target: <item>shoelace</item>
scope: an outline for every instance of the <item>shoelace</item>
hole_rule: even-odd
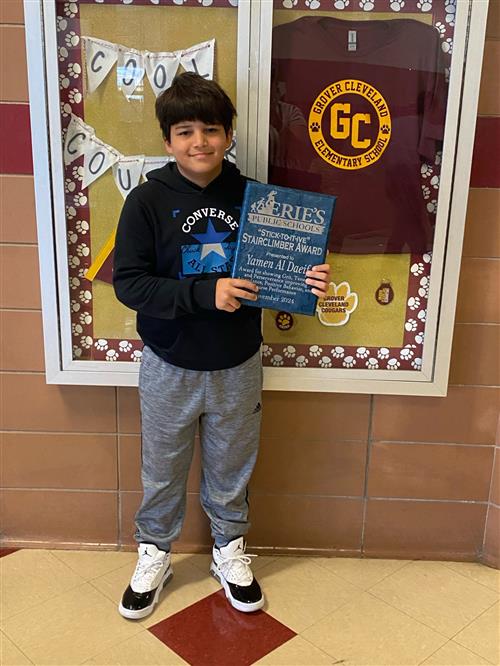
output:
[[[247,580],[251,581],[253,577],[251,570],[249,568],[252,559],[258,556],[254,554],[242,554],[238,555],[233,555],[225,557],[216,567],[226,576],[231,575],[232,580],[235,584],[239,584],[242,580]]]
[[[161,559],[151,561],[153,562],[146,561],[144,557],[137,563],[137,566],[133,576],[133,583],[142,587],[149,589],[158,572],[162,567],[165,561]]]

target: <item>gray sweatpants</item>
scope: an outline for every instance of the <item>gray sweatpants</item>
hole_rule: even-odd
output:
[[[202,505],[210,520],[212,535],[219,547],[249,530],[248,513],[247,486],[256,461],[260,432],[261,410],[262,366],[259,352],[241,365],[229,369],[213,371],[199,371],[180,368],[167,363],[144,346],[139,382],[142,423],[142,467],[143,501],[136,515],[136,541],[152,543],[162,550],[170,550],[170,544],[179,537],[185,513],[187,477],[192,458],[196,428],[199,424],[202,467],[200,494]]]

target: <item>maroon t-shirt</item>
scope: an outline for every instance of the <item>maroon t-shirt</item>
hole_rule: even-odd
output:
[[[273,32],[269,168],[269,182],[281,185],[331,194],[338,196],[329,248],[337,252],[371,253],[425,252],[432,248],[433,217],[429,213],[422,193],[421,164],[434,159],[443,137],[446,102],[446,90],[439,35],[434,27],[409,19],[350,21],[321,16],[308,16],[275,28]]]

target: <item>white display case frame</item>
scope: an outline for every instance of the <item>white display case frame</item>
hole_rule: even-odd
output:
[[[421,371],[368,370],[339,368],[319,369],[265,367],[264,389],[279,390],[446,396],[474,138],[488,3],[471,0],[457,0],[457,8],[440,187]],[[72,355],[70,307],[62,161],[54,0],[25,1],[25,14],[36,206],[39,247],[46,376],[48,384],[136,386],[138,382],[138,363],[74,360]],[[249,176],[265,181],[267,176],[272,15],[273,3],[269,0],[239,0],[237,73],[238,137],[237,164]]]

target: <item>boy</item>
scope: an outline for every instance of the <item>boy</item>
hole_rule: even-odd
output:
[[[123,617],[139,620],[152,612],[164,585],[172,575],[170,547],[181,531],[186,501],[186,481],[192,457],[195,429],[199,426],[202,458],[201,503],[210,520],[214,542],[211,573],[219,580],[232,607],[246,613],[263,607],[265,597],[251,571],[243,537],[248,531],[247,487],[256,459],[260,430],[262,370],[259,350],[261,342],[260,309],[242,304],[257,298],[258,286],[246,280],[229,278],[236,241],[239,215],[246,179],[223,157],[232,140],[232,121],[237,111],[220,85],[189,72],[176,77],[171,87],[156,99],[156,112],[168,150],[176,160],[148,174],[148,181],[131,192],[124,204],[117,231],[113,285],[119,300],[137,312],[137,329],[144,343],[139,382],[142,424],[142,466],[143,500],[135,519],[139,556],[135,571],[118,608]],[[323,296],[328,288],[329,268],[325,263],[308,272],[306,282],[317,296]]]

